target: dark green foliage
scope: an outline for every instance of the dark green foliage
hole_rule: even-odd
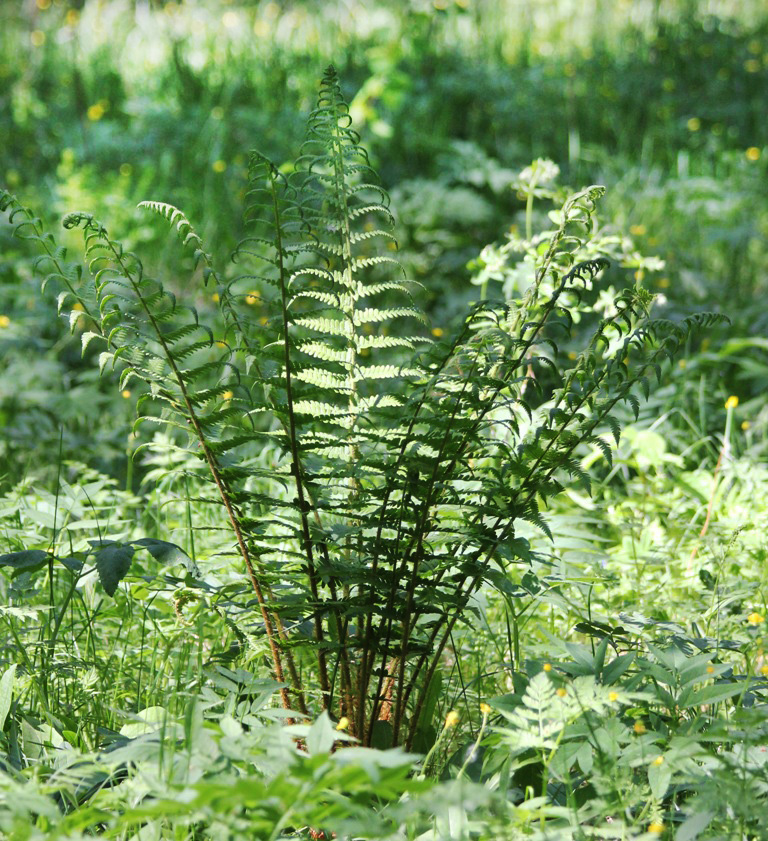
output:
[[[602,435],[608,428],[618,442],[620,427],[613,410],[625,402],[637,413],[639,397],[697,326],[714,324],[716,316],[696,316],[679,323],[649,318],[652,296],[639,286],[621,292],[569,370],[558,371],[557,344],[571,333],[574,310],[608,263],[602,256],[574,264],[603,188],[591,187],[567,198],[554,230],[538,252],[534,276],[521,298],[498,304],[486,300],[473,307],[452,339],[433,344],[419,335],[422,314],[410,298],[414,286],[402,280],[387,244],[394,242],[388,200],[352,127],[335,71],[328,68],[299,158],[288,177],[259,153],[252,153],[246,219],[250,232],[235,254],[246,273],[230,281],[219,274],[185,215],[167,204],[145,203],[172,223],[218,296],[226,331],[221,339],[158,281],[89,213],[66,215],[63,226],[83,230],[87,270],[65,263],[65,254],[31,213],[5,192],[0,197],[18,235],[36,241],[46,254],[39,264],[60,289],[59,310],[73,306],[71,324],[84,314],[90,325],[82,343],[101,342],[100,368],[120,368],[120,384],[141,386],[140,416],[181,430],[178,442],[194,449],[228,524],[254,594],[277,680],[288,684],[283,703],[305,713],[311,709],[301,663],[314,659],[323,708],[348,717],[351,731],[365,744],[415,744],[432,728],[433,686],[443,651],[456,625],[466,620],[473,596],[486,581],[504,589],[508,567],[531,562],[528,542],[515,534],[523,521],[548,531],[541,508],[570,482],[590,483],[577,458],[580,446],[593,444],[612,457]],[[110,595],[129,569],[135,545],[104,543],[96,553],[96,568]],[[278,443],[285,457],[277,469],[263,467],[255,456],[267,441]],[[168,560],[164,543],[138,542],[159,560]]]

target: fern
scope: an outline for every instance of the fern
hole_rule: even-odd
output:
[[[86,270],[71,264],[37,219],[8,193],[0,193],[0,208],[9,213],[17,235],[38,243],[49,282],[60,287],[59,308],[89,320],[82,348],[101,343],[100,368],[120,368],[120,382],[144,384],[139,419],[166,422],[199,455],[201,473],[218,499],[257,605],[258,623],[285,706],[309,715],[319,687],[319,707],[349,718],[351,732],[366,744],[415,744],[428,732],[426,700],[455,624],[466,619],[472,596],[486,583],[502,582],[509,565],[529,563],[529,548],[515,530],[524,520],[548,532],[541,505],[573,481],[589,485],[577,456],[581,446],[596,445],[611,459],[603,433],[621,434],[615,408],[624,401],[637,412],[637,397],[694,328],[711,324],[715,316],[698,316],[676,325],[649,317],[651,297],[638,286],[617,297],[612,315],[602,319],[571,369],[560,374],[554,363],[558,343],[573,327],[572,311],[608,264],[600,255],[574,265],[574,256],[590,236],[592,215],[603,188],[591,187],[568,198],[539,256],[532,285],[518,301],[477,303],[451,341],[434,344],[422,336],[423,315],[412,298],[418,287],[403,278],[394,257],[393,215],[350,119],[334,69],[328,68],[302,149],[288,175],[258,152],[251,154],[245,219],[249,232],[233,256],[242,273],[225,277],[182,210],[156,201],[141,204],[167,221],[191,255],[204,284],[216,287],[223,327],[207,326],[111,237],[104,226],[86,213],[69,214],[63,224],[83,232]],[[262,466],[257,455],[267,442],[278,445],[285,459],[276,469]],[[253,619],[242,606],[226,619],[243,634],[253,634]]]

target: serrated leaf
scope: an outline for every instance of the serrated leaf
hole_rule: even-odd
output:
[[[120,582],[126,575],[130,568],[135,549],[129,544],[114,543],[103,547],[95,555],[95,563],[101,583],[108,595],[113,596]]]

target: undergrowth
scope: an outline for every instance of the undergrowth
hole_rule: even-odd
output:
[[[167,464],[185,491],[178,510],[188,521],[184,548],[158,534],[138,535],[124,517],[138,502],[104,483],[67,484],[63,463],[38,536],[31,541],[19,504],[1,563],[13,576],[3,617],[14,656],[0,683],[0,723],[4,728],[2,831],[17,838],[27,824],[48,835],[101,831],[120,837],[302,837],[585,837],[637,837],[664,829],[665,815],[683,806],[679,838],[736,819],[745,834],[753,823],[745,807],[764,774],[753,752],[764,727],[751,710],[764,687],[719,658],[722,641],[665,625],[663,642],[647,637],[656,620],[630,616],[612,625],[587,615],[578,632],[594,638],[593,645],[564,643],[570,659],[525,659],[520,646],[523,605],[561,598],[561,581],[541,538],[559,544],[545,511],[592,482],[585,452],[611,465],[623,424],[694,331],[722,320],[706,313],[675,322],[651,316],[653,297],[641,284],[599,300],[598,283],[617,244],[596,237],[595,211],[604,189],[594,186],[565,196],[548,229],[482,252],[479,297],[452,332],[428,336],[414,285],[397,265],[392,211],[349,116],[334,69],[328,68],[296,163],[278,167],[257,151],[250,154],[245,237],[233,254],[240,273],[222,269],[181,209],[153,200],[141,205],[167,221],[195,262],[188,279],[158,280],[88,212],[68,213],[63,227],[83,232],[85,264],[74,263],[33,212],[4,190],[0,199],[18,237],[38,247],[45,288],[56,287],[58,307],[102,372],[119,372],[119,389],[139,392],[136,424],[160,424],[151,458]],[[452,763],[448,754],[457,716],[443,707],[456,638],[487,617],[481,602],[489,594],[506,608],[508,693],[483,704],[474,739]],[[142,614],[138,678],[114,679],[114,703],[136,701],[130,723],[95,703],[86,683],[75,693],[61,640],[94,662],[90,682],[111,680],[120,651],[96,654],[99,616],[120,624],[121,604]],[[172,629],[185,653],[175,674],[143,673],[143,638]],[[754,774],[735,785],[730,812],[708,809],[706,787],[730,772],[741,753],[751,753]],[[195,547],[195,512],[217,531],[212,576]],[[219,303],[219,316],[206,324],[191,302],[200,285]],[[159,576],[171,598],[158,621],[149,587]],[[231,638],[233,650],[210,657],[211,627]],[[452,766],[455,782],[435,786],[426,778]],[[161,707],[140,702],[166,688],[174,700]],[[472,810],[490,808],[483,829],[471,827]],[[527,172],[531,202],[544,161]],[[37,622],[34,646],[25,644],[29,619]],[[730,719],[719,712],[734,697],[738,701]],[[417,773],[410,751],[426,755]],[[87,759],[67,761],[75,745]],[[124,519],[105,523],[115,505]],[[505,298],[489,297],[499,279]],[[20,689],[35,716],[19,705]]]

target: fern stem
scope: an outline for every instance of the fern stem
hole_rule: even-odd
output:
[[[129,281],[162,348],[180,391],[190,421],[200,444],[205,459],[220,495],[235,535],[241,555],[244,561],[249,579],[258,601],[273,662],[276,679],[283,684],[285,680],[279,646],[276,640],[276,635],[261,583],[255,569],[230,493],[215,456],[209,446],[198,417],[188,393],[183,375],[179,369],[157,321],[142,294],[138,284],[111,240],[104,235],[115,262]],[[290,698],[287,690],[284,686],[280,691],[283,706],[287,709],[291,708]],[[297,691],[301,688],[294,686]]]
[[[321,689],[324,699],[324,708],[329,709],[331,700],[321,612],[318,580],[312,547],[312,542],[307,515],[308,504],[305,499],[303,472],[299,455],[292,387],[290,341],[287,299],[287,284],[283,242],[281,217],[274,174],[270,172],[270,182],[275,222],[277,260],[284,336],[284,359],[286,396],[288,412],[288,437],[292,460],[291,471],[295,482],[309,582],[313,600],[314,632]]]

